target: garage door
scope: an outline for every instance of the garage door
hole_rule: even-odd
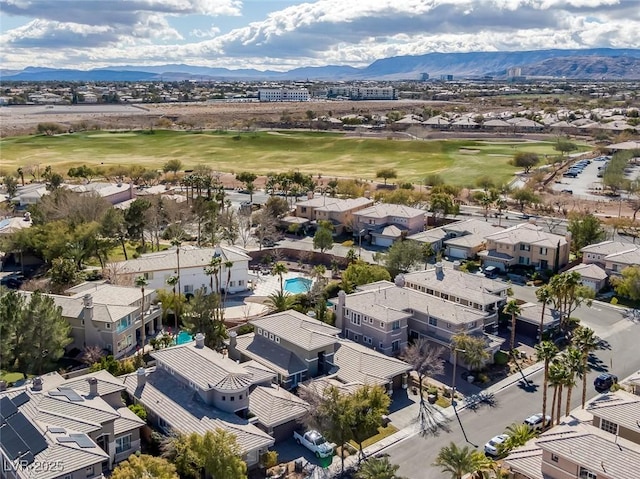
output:
[[[485,260],[483,263],[483,265],[485,268],[489,266],[493,266],[497,268],[501,271],[505,271],[505,266],[503,263],[489,260]]]
[[[465,249],[454,247],[447,247],[448,255],[451,258],[455,258],[466,259],[467,257],[467,250]]]
[[[393,244],[393,240],[394,239],[377,236],[375,236],[375,245],[383,247],[389,247]]]

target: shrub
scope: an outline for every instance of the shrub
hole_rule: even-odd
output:
[[[509,360],[509,355],[506,353],[502,351],[498,351],[494,356],[494,362],[495,364],[500,366],[508,364]]]
[[[278,463],[278,455],[277,451],[268,451],[263,454],[262,455],[260,459],[263,466],[267,469],[268,469],[277,465]]]
[[[482,373],[478,375],[477,379],[479,382],[484,384],[489,382],[490,380],[490,379],[486,374]]]
[[[354,241],[352,240],[347,240],[342,243],[342,246],[347,247],[352,247],[354,245]]]
[[[143,405],[139,404],[133,404],[128,406],[129,409],[134,413],[141,419],[144,421],[148,420],[147,419],[147,412]]]
[[[237,331],[238,336],[245,335],[250,333],[254,331],[254,326],[248,323],[246,323],[239,327]]]

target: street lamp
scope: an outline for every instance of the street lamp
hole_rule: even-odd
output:
[[[452,404],[454,411],[456,406],[455,395],[456,372],[457,366],[457,352],[466,353],[465,349],[454,348],[454,358],[453,369],[451,394]]]
[[[366,231],[366,229],[360,229],[358,235],[359,233],[359,247],[358,258],[362,257],[361,256],[361,246],[362,236]]]

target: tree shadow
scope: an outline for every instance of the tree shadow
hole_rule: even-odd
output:
[[[478,411],[480,407],[485,406],[490,408],[494,408],[499,406],[499,404],[493,393],[483,392],[469,396],[466,396],[464,400],[464,408],[470,410],[474,412]]]
[[[419,433],[422,437],[429,435],[436,437],[442,432],[450,432],[451,430],[448,424],[450,421],[439,409],[424,401],[421,401],[418,417]]]
[[[589,367],[594,371],[599,372],[607,372],[609,369],[608,365],[601,360],[601,359],[596,356],[592,354],[590,354],[588,360]]]
[[[530,381],[521,380],[519,381],[518,382],[518,387],[522,390],[528,393],[534,393],[539,389],[539,385]]]
[[[609,342],[605,340],[601,339],[598,344],[599,344],[600,349],[605,350],[611,350],[612,348]]]

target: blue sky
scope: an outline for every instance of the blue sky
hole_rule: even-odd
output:
[[[117,65],[156,65],[175,63],[216,67],[285,70],[303,66],[342,65],[365,66],[380,58],[440,52],[531,50],[550,48],[640,48],[640,0],[320,0],[304,2],[289,0],[0,0],[0,65],[5,69],[19,69],[29,66],[86,69]]]

